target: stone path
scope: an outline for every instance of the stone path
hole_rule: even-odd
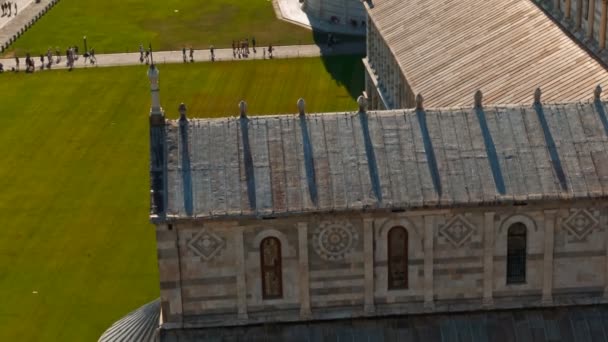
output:
[[[38,3],[32,0],[10,0],[17,3],[18,9],[17,16],[6,17],[0,17],[0,52],[4,52],[13,41],[28,29],[41,17],[56,4],[60,0],[42,0]]]
[[[10,0],[11,4],[12,2],[11,8],[12,6],[11,16],[5,15],[0,17],[0,28],[4,27],[7,23],[17,18],[19,16],[15,15],[14,6],[15,2],[17,5],[17,15],[22,10],[23,10],[34,1],[32,0]],[[10,1],[8,0],[0,0],[0,3],[4,3]]]
[[[365,54],[365,44],[360,42],[354,43],[341,43],[330,48],[326,46],[309,45],[279,46],[273,47],[274,51],[273,58],[278,59],[320,56]],[[139,52],[134,53],[101,54],[96,56],[98,63],[94,66],[85,62],[81,55],[75,64],[75,68],[103,67],[116,66],[137,65],[142,64],[139,60]],[[258,48],[256,54],[251,53],[248,58],[238,58],[233,56],[232,49],[215,49],[216,61],[250,60],[257,59],[263,59],[263,48]],[[155,64],[175,63],[183,63],[182,51],[160,51],[153,54]],[[210,52],[207,48],[206,50],[195,50],[194,55],[195,62],[210,62]],[[16,65],[14,58],[0,59],[6,72]],[[51,69],[66,69],[66,60],[65,55],[62,55],[60,64],[54,64]],[[37,71],[39,70],[40,64],[39,56],[33,56]],[[25,70],[25,60],[22,56],[20,59],[20,69]],[[268,52],[265,59],[269,59]]]

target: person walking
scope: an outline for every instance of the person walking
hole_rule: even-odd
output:
[[[210,47],[210,53],[211,61],[214,62],[215,60],[214,47],[212,44]]]
[[[18,56],[15,56],[16,68],[17,73],[19,70],[19,66],[20,62]]]
[[[255,37],[252,37],[252,43],[253,53],[256,54],[256,42]]]
[[[144,59],[144,51],[143,44],[141,44],[139,45],[140,59],[140,63],[143,63]]]
[[[44,56],[42,53],[40,56],[41,67],[40,65],[40,70],[44,70],[44,64],[45,66],[44,60]]]
[[[184,45],[182,49],[183,62],[186,63],[187,61],[186,51],[186,47]]]
[[[191,46],[190,48],[190,62],[194,62],[194,57],[193,59],[194,51],[194,50]]]

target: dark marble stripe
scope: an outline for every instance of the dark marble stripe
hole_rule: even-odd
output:
[[[598,250],[594,251],[583,251],[561,252],[555,252],[554,254],[554,258],[570,258],[591,257],[604,257],[606,253],[606,251],[602,250]]]
[[[562,190],[567,191],[567,182],[566,178],[556,146],[555,142],[553,138],[547,122],[542,104],[536,103],[534,107],[537,113],[537,115],[544,133],[544,137],[549,151],[553,167],[560,183]]]
[[[499,193],[504,195],[506,192],[503,175],[502,174],[498,160],[496,149],[495,145],[486,121],[485,115],[482,108],[476,108],[476,112],[478,120],[480,125],[488,159],[492,172],[496,188]]]
[[[345,287],[329,287],[314,289],[310,289],[310,295],[313,296],[327,295],[344,294],[361,294],[365,291],[363,286],[347,286]]]
[[[182,286],[186,287],[187,286],[213,285],[224,284],[236,285],[236,276],[226,276],[224,277],[218,277],[198,279],[182,279]]]
[[[318,201],[316,178],[315,167],[313,155],[312,144],[309,133],[308,128],[307,121],[304,115],[299,115],[301,131],[303,145],[304,161],[306,173],[309,192],[311,200],[316,206]]]
[[[435,154],[427,124],[426,119],[426,114],[424,110],[418,110],[417,108],[416,112],[421,132],[430,173],[435,190],[440,198],[442,194],[442,190],[440,178]]]
[[[382,202],[382,192],[380,184],[379,175],[375,154],[372,143],[369,130],[368,118],[366,113],[360,111],[359,117],[363,133],[364,140],[370,178],[371,184],[375,195],[379,202]]]
[[[246,179],[247,187],[247,191],[249,203],[252,210],[256,210],[256,200],[255,177],[254,168],[249,138],[249,119],[245,117],[241,117],[240,119],[241,135],[243,147],[243,154]]]
[[[182,183],[183,193],[183,198],[185,211],[187,216],[192,216],[193,212],[193,203],[192,182],[191,167],[188,138],[188,121],[180,119],[179,129],[182,149],[181,150]]]

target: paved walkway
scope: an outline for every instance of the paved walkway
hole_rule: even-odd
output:
[[[3,52],[7,48],[9,43],[13,41],[30,27],[45,13],[52,8],[52,6],[60,0],[41,0],[39,4],[32,0],[10,0],[17,3],[18,9],[17,16],[12,15],[11,17],[0,17],[0,52]],[[8,0],[0,0],[1,3]]]
[[[328,32],[355,35],[366,35],[366,28],[361,26],[355,27],[346,24],[346,22],[339,24],[332,24],[327,21],[309,15],[302,10],[300,0],[273,0],[273,5],[278,18],[306,28]]]
[[[326,46],[309,45],[279,46],[274,47],[273,58],[278,59],[320,56],[365,54],[365,43],[357,43],[341,43],[330,48]],[[96,55],[97,63],[95,66],[85,62],[81,55],[75,64],[75,68],[93,67],[97,66],[101,67],[118,66],[137,65],[142,64],[139,60],[139,52],[135,53],[124,53]],[[263,49],[267,47],[257,48],[257,53],[250,53],[249,58],[240,58],[233,56],[232,49],[215,49],[216,61],[250,60],[257,59],[264,59]],[[183,63],[182,51],[161,51],[153,53],[155,64],[176,63]],[[194,50],[194,62],[210,62],[210,51],[208,50]],[[16,64],[14,58],[0,59],[5,71],[10,71]],[[60,64],[54,64],[51,69],[66,69],[66,57],[62,55]],[[37,71],[39,70],[40,64],[39,56],[33,56]],[[25,70],[25,60],[22,56],[20,59],[20,70]],[[266,59],[270,58],[266,51]]]
[[[10,1],[12,3],[11,6],[11,16],[5,15],[0,17],[0,28],[4,27],[6,24],[15,19],[18,17],[19,12],[23,10],[34,1],[32,0],[0,0],[0,4],[2,4]],[[17,14],[16,16],[14,6],[15,2],[17,5]],[[0,12],[0,16],[1,15],[2,12]]]

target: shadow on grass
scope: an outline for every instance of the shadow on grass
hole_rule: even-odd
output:
[[[365,37],[352,35],[338,34],[331,33],[336,43],[329,46],[328,42],[329,38],[329,32],[313,28],[313,36],[315,44],[321,47],[322,51],[321,58],[327,71],[339,86],[343,86],[347,89],[350,96],[355,100],[363,91],[365,86],[364,81],[364,67],[362,61],[365,55]],[[342,51],[347,52],[352,51],[352,53],[342,55]],[[337,55],[338,51],[341,54]]]

